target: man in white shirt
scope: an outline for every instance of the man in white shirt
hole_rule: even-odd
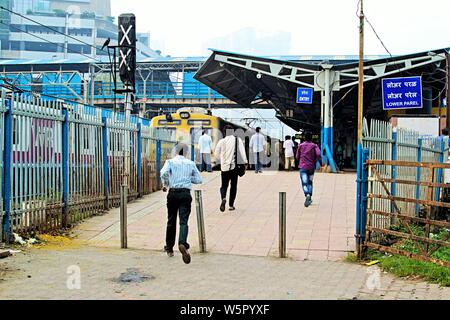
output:
[[[201,172],[203,172],[207,170],[208,172],[212,172],[211,158],[212,144],[212,140],[210,136],[208,135],[206,130],[203,130],[202,135],[199,140],[198,144],[201,158]]]
[[[257,129],[256,127],[256,133],[251,137],[250,142],[250,148],[253,150],[255,162],[255,173],[262,173],[262,168],[261,159],[266,146],[267,142],[264,136],[260,133],[261,129],[259,126]]]
[[[234,135],[234,128],[229,125],[225,125],[224,132],[225,138],[221,139],[216,146],[215,153],[216,157],[221,165],[221,174],[222,184],[220,190],[221,197],[222,203],[221,201],[220,211],[224,212],[225,210],[228,186],[231,184],[229,201],[230,211],[234,211],[235,209],[234,205],[237,194],[238,174],[236,163],[239,164],[246,164],[247,160],[244,143],[243,143],[242,139],[238,138]],[[235,154],[237,154],[237,158],[236,160]]]
[[[291,138],[290,136],[285,136],[285,141],[283,145],[285,156],[285,170],[290,171],[295,168],[294,148],[294,143]]]

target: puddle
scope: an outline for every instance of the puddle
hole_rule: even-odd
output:
[[[141,283],[146,281],[155,279],[155,277],[151,275],[145,274],[135,268],[128,268],[126,272],[122,273],[115,281],[121,283]]]

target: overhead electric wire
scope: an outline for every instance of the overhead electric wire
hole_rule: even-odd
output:
[[[42,37],[36,35],[28,31],[20,29],[20,28],[7,24],[2,21],[0,21],[0,24],[7,26],[23,33],[25,33],[34,37],[41,40],[46,42],[57,46],[72,52],[72,53],[81,55],[86,57],[92,60],[94,60],[98,62],[103,63],[102,61],[94,58],[85,54],[75,51],[71,49],[67,46],[67,49],[65,45],[53,42],[46,39]]]
[[[396,67],[401,67],[395,60],[393,56],[386,46],[381,38],[378,34],[374,27],[367,17],[366,13],[365,15],[364,13],[364,18],[367,22],[371,28],[377,38],[387,53],[389,54],[390,58],[394,60],[394,65],[398,66]],[[441,90],[437,96],[431,99],[430,99],[423,97],[424,100],[429,101],[434,101],[440,98],[442,94],[443,93],[447,90],[448,84],[448,74],[449,70],[448,59],[444,59],[446,60],[446,72],[445,70],[446,77],[441,79],[443,80],[446,79],[446,84],[443,90]],[[435,80],[437,79],[431,81],[422,79],[422,83],[428,84],[437,82],[441,82],[441,80]],[[434,74],[434,72],[423,72],[422,71],[421,76]],[[402,71],[409,75],[413,75],[413,74],[407,70]],[[358,3],[357,8],[359,9],[360,4],[362,0],[359,0]],[[358,10],[357,13],[358,19],[360,16]],[[438,89],[434,86],[431,86],[436,89]]]
[[[1,9],[18,16],[36,24],[46,28],[54,32],[65,36],[79,42],[91,47],[97,50],[98,48],[97,47],[93,45],[76,38],[70,35],[60,31],[56,29],[43,24],[35,20],[25,16],[17,12],[11,10],[2,6],[0,6],[0,10]],[[98,49],[100,50],[106,53],[108,52],[103,49]]]

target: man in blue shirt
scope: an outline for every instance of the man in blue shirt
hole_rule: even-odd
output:
[[[203,130],[202,135],[199,140],[198,144],[201,157],[201,171],[203,172],[207,170],[208,172],[212,172],[211,158],[212,146],[212,140],[210,136],[208,135],[206,130]]]
[[[190,245],[187,243],[188,231],[188,222],[191,211],[192,198],[191,194],[192,184],[201,184],[203,181],[195,163],[185,158],[188,153],[188,147],[183,144],[178,144],[176,148],[176,156],[172,159],[166,161],[161,171],[161,177],[164,193],[169,188],[167,199],[168,218],[166,234],[166,245],[164,249],[167,253],[169,257],[173,257],[173,248],[175,244],[177,215],[180,217],[179,247],[184,263],[189,264],[191,260],[189,252]]]

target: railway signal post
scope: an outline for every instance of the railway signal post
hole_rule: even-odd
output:
[[[124,85],[124,90],[115,90],[125,94],[124,108],[125,118],[125,123],[131,126],[131,114],[135,90],[136,55],[136,19],[134,14],[123,14],[119,16],[119,37],[118,41],[119,57],[119,73],[121,80]],[[131,131],[126,131],[125,135],[124,152],[124,168],[122,177],[120,214],[121,236],[121,248],[127,249],[127,212],[128,190],[128,179],[131,167],[130,160],[131,138]]]

